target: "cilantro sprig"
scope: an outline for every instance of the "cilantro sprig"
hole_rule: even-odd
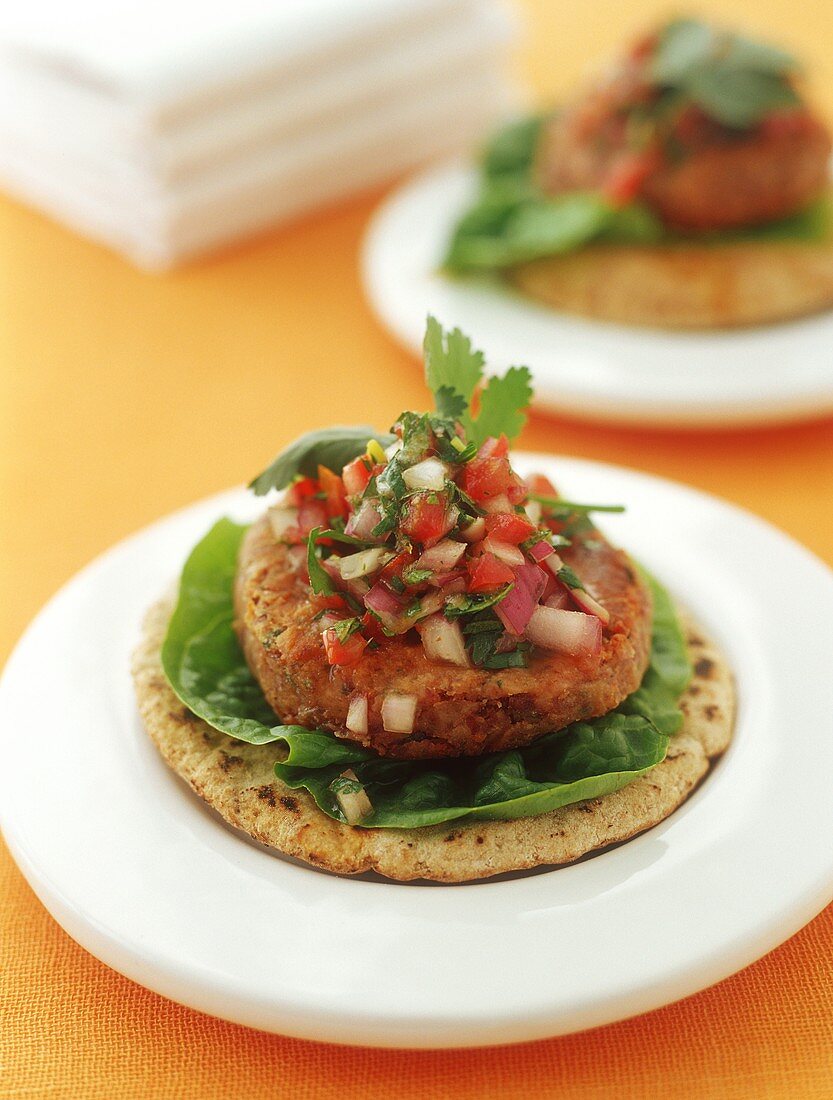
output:
[[[791,55],[766,43],[761,43],[693,19],[679,19],[671,22],[663,30],[649,65],[649,75],[658,87],[678,93],[718,122],[728,127],[742,130],[751,128],[774,110],[797,105],[801,101],[790,80],[799,68]]]
[[[483,385],[484,357],[482,352],[473,348],[470,340],[458,328],[446,331],[434,316],[428,316],[424,343],[426,381],[434,396],[439,416],[462,423],[468,442],[479,446],[490,436],[506,435],[511,442],[519,435],[526,421],[525,411],[532,397],[531,373],[527,367],[511,366],[503,376],[493,376]]]

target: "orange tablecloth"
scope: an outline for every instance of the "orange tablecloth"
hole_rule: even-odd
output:
[[[362,299],[356,268],[358,246],[376,195],[312,218],[195,268],[163,278],[148,277],[19,207],[0,203],[0,472],[3,506],[0,512],[0,657],[5,658],[29,618],[65,579],[108,544],[178,506],[249,477],[291,434],[335,420],[387,423],[404,407],[424,405],[426,395],[418,368],[377,326]],[[74,944],[42,909],[0,847],[0,1096],[85,1098],[330,1096],[465,1097],[604,1096],[833,1097],[833,907],[768,958],[707,992],[639,1019],[581,1035],[518,1047],[469,1052],[417,1053],[338,1049],[246,1031],[172,1004],[113,973]],[[758,431],[688,435],[600,428],[535,415],[521,444],[622,463],[688,482],[759,512],[833,564],[833,421]],[[540,1],[526,4],[535,24],[522,61],[542,92],[556,94],[567,88],[584,60],[609,47],[656,9],[648,2],[571,4]],[[783,0],[700,4],[770,31],[800,50],[815,74],[815,89],[833,115],[833,7],[800,8]]]

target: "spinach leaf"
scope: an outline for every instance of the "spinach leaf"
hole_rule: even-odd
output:
[[[233,629],[232,587],[239,549],[246,528],[224,519],[219,521],[194,549],[186,562],[181,578],[178,602],[169,624],[161,653],[163,670],[175,694],[190,710],[215,728],[236,738],[256,745],[274,741],[282,736],[282,728],[249,670]]]
[[[676,704],[690,674],[683,638],[669,597],[655,580],[645,576],[653,591],[655,608],[650,665],[640,688],[611,713],[546,735],[527,748],[471,760],[411,762],[387,759],[325,731],[280,724],[248,669],[233,628],[233,578],[244,527],[222,519],[195,548],[183,569],[178,602],[163,645],[162,662],[168,681],[182,702],[213,727],[235,738],[255,744],[277,742],[275,772],[288,787],[308,789],[321,810],[337,820],[344,820],[331,786],[347,766],[352,767],[375,807],[360,827],[413,828],[459,820],[510,819],[538,814],[578,801],[612,793],[663,760],[670,736],[682,721]]]
[[[283,489],[298,475],[316,477],[319,464],[325,466],[337,473],[350,461],[365,452],[369,440],[375,438],[385,447],[394,442],[395,437],[388,434],[378,434],[369,426],[337,427],[311,432],[301,436],[275,458],[268,468],[256,477],[249,485],[256,495],[264,495],[272,489]]]

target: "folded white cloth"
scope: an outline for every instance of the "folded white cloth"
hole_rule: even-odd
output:
[[[283,138],[292,139],[317,126],[350,116],[355,110],[372,111],[392,97],[402,94],[418,98],[430,82],[479,65],[497,73],[512,26],[504,9],[487,3],[455,10],[446,21],[420,29],[379,51],[361,52],[302,81],[274,81],[252,96],[238,97],[173,121],[153,132],[124,132],[124,111],[114,111],[112,101],[51,70],[23,64],[14,56],[4,64],[0,53],[0,128],[8,141],[46,140],[60,155],[78,160],[103,174],[115,173],[123,185],[166,185],[168,181],[206,169],[267,142],[271,144]]]
[[[0,9],[0,184],[78,230],[121,251],[146,267],[161,267],[470,143],[508,106],[508,85],[500,74],[502,55],[514,26],[500,0],[235,0],[232,4],[210,0],[29,0],[28,5]]]
[[[474,142],[495,117],[512,109],[514,101],[490,75],[466,79],[434,86],[427,102],[393,102],[382,112],[354,120],[352,127],[313,133],[294,148],[263,149],[243,163],[235,163],[201,180],[199,187],[176,186],[155,201],[133,205],[118,191],[107,189],[96,175],[71,169],[47,149],[7,144],[0,133],[0,177],[11,194],[32,202],[71,227],[126,254],[142,267],[162,270],[176,262],[345,194],[368,186],[433,157],[456,151]]]

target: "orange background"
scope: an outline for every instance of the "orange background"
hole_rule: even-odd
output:
[[[104,547],[176,507],[250,477],[291,436],[320,424],[369,420],[383,427],[404,407],[422,407],[427,399],[418,365],[382,332],[364,304],[357,274],[357,252],[378,192],[341,205],[179,273],[153,278],[10,202],[0,202],[0,608],[0,658],[5,658],[27,621],[64,580]],[[638,1019],[578,1036],[489,1051],[417,1053],[340,1049],[246,1031],[170,1003],[108,970],[76,946],[42,909],[0,846],[0,1097],[17,1097],[339,1097],[643,1096],[772,1097],[833,1096],[833,908],[760,963],[703,994]],[[535,415],[521,445],[621,463],[688,482],[759,512],[833,564],[833,421],[743,432],[671,433],[604,428]],[[531,24],[518,64],[543,97],[566,91],[582,67],[663,9],[645,1],[526,2]],[[805,57],[813,95],[833,118],[833,5],[796,5],[783,0],[728,0],[698,6],[778,38]]]

